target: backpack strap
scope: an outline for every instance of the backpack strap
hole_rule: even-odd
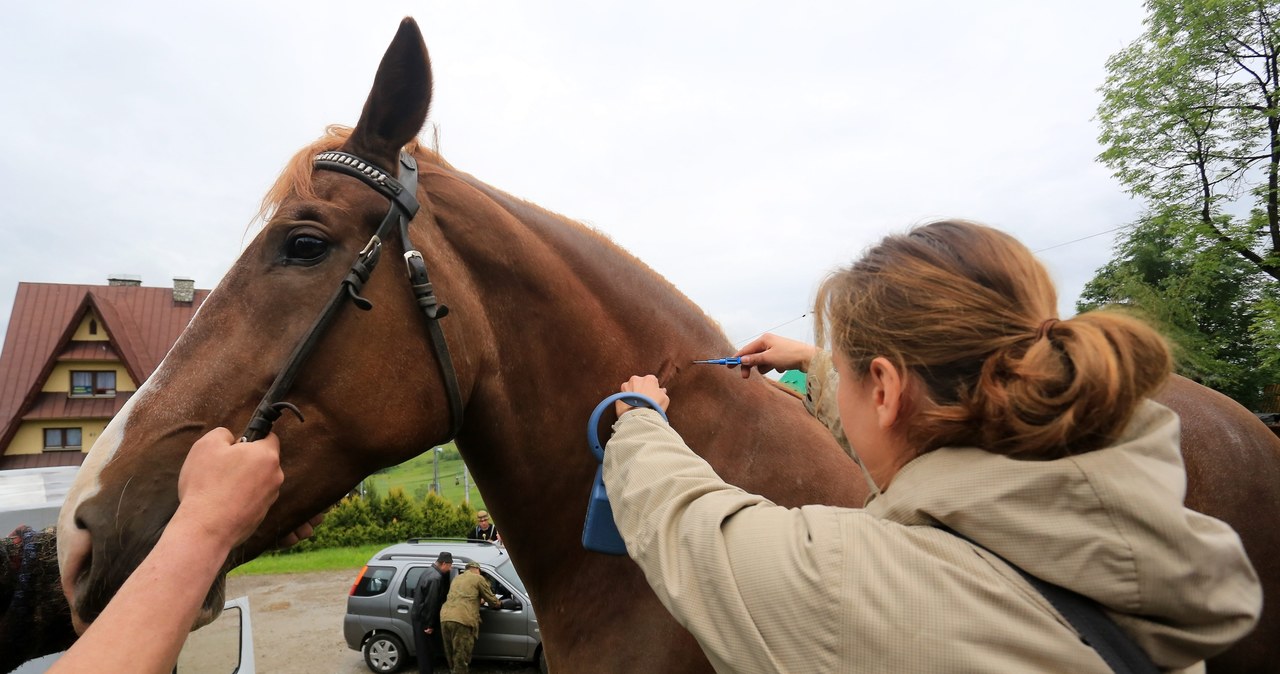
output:
[[[935,528],[949,533],[991,553],[1017,572],[1033,586],[1067,621],[1079,634],[1082,641],[1096,650],[1112,671],[1118,674],[1156,674],[1160,672],[1150,658],[1103,610],[1098,602],[1081,594],[1043,580],[1030,574],[998,554],[964,535],[939,523]]]

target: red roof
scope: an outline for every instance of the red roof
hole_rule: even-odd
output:
[[[105,358],[105,352],[96,343],[74,342],[70,339],[86,312],[93,308],[108,336],[108,350],[117,354],[131,377],[139,384],[152,374],[210,292],[196,289],[193,302],[175,302],[171,287],[113,286],[31,283],[19,283],[0,359],[0,447],[8,446],[23,417],[49,418],[54,404],[40,395],[40,390],[59,357],[76,358],[99,351],[94,360]],[[65,399],[63,403],[73,405],[98,399]],[[0,463],[0,469],[13,467],[8,460],[20,457],[10,456]],[[118,396],[111,404],[123,404],[124,396]],[[80,465],[78,460],[74,463],[55,463],[49,465]],[[47,455],[60,456],[64,453],[56,452]]]
[[[58,360],[87,360],[120,361],[120,356],[108,341],[71,341],[57,356]]]
[[[38,394],[35,399],[22,416],[22,420],[47,419],[109,419],[119,412],[134,392],[119,392],[113,397],[69,397],[65,392],[43,392]]]
[[[68,450],[70,451],[55,451],[32,454],[24,454],[0,456],[0,470],[55,467],[64,466],[80,466],[87,455],[80,451]]]

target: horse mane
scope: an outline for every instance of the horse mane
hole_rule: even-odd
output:
[[[262,200],[253,222],[266,222],[274,211],[288,199],[295,197],[306,200],[317,199],[313,179],[314,173],[313,162],[316,155],[322,152],[340,149],[354,130],[348,126],[334,124],[326,127],[324,135],[297,151],[288,162]],[[420,161],[425,161],[447,168],[453,169],[436,151],[425,146],[419,139],[414,138],[403,149]]]
[[[487,194],[515,216],[555,221],[583,233],[597,244],[620,255],[636,268],[648,274],[655,281],[669,290],[716,328],[724,338],[728,339],[719,323],[660,274],[599,230],[494,187],[454,167],[441,156],[438,150],[428,147],[417,137],[402,148],[420,162],[430,163],[448,170],[456,177]],[[319,198],[314,188],[314,157],[321,152],[341,149],[353,131],[353,127],[334,124],[326,127],[324,134],[295,153],[288,162],[262,200],[258,211],[251,222],[265,223],[281,204],[290,199],[313,200]],[[438,136],[431,143],[438,148]]]

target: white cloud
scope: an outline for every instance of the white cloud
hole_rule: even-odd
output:
[[[287,158],[330,123],[354,123],[380,58],[402,15],[414,14],[424,31],[436,74],[432,121],[440,127],[442,149],[453,164],[500,188],[596,226],[674,282],[723,324],[731,339],[745,338],[804,313],[820,276],[881,236],[934,216],[963,216],[1002,226],[1039,250],[1130,222],[1137,209],[1095,160],[1094,113],[1106,57],[1139,34],[1143,7],[1136,0],[1069,3],[659,2],[522,3],[510,0],[481,3],[222,2],[212,6],[138,1],[68,10],[62,3],[25,3],[9,7],[0,34],[0,200],[6,207],[0,231],[0,318],[5,324],[18,280],[99,283],[110,273],[140,273],[147,285],[167,285],[172,276],[190,276],[210,288],[236,258],[257,202]],[[1111,235],[1045,251],[1068,313],[1081,286],[1109,256]]]

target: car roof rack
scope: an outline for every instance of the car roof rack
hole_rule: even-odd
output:
[[[459,538],[439,538],[425,537],[423,538],[411,538],[405,542],[409,544],[434,543],[441,543],[458,544],[458,543],[483,545],[497,547],[497,542],[477,539]]]

